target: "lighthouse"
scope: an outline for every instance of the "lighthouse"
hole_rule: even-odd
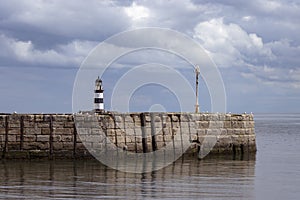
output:
[[[104,91],[102,85],[102,81],[99,77],[99,75],[95,82],[94,99],[95,112],[98,113],[102,112],[104,111],[104,107],[103,92]]]

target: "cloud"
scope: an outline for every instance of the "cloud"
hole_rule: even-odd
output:
[[[79,65],[82,60],[86,57],[88,53],[95,45],[95,43],[87,41],[80,41],[76,40],[69,43],[65,45],[58,45],[56,48],[43,50],[36,49],[32,41],[22,41],[12,38],[6,36],[2,34],[0,37],[0,46],[2,47],[0,51],[0,57],[7,59],[12,61],[10,62],[17,62],[22,63],[27,65],[30,64],[34,65],[51,66],[58,66]]]
[[[142,20],[148,18],[149,16],[149,9],[143,6],[140,6],[135,3],[137,2],[133,2],[131,6],[124,8],[125,11],[128,16],[134,21]]]
[[[231,23],[226,24],[222,18],[217,18],[202,22],[201,22],[195,27],[194,38],[200,42],[208,52],[219,67],[236,68],[242,78],[254,80],[259,84],[263,84],[275,93],[284,90],[298,90],[300,87],[300,78],[299,74],[300,70],[300,46],[287,39],[282,39],[270,42],[264,42],[262,38],[255,33],[249,33],[237,24]],[[256,88],[259,92],[261,86]]]
[[[264,45],[262,38],[258,36],[254,33],[249,34],[238,25],[233,23],[227,24],[224,23],[222,18],[217,18],[202,22],[197,25],[194,30],[194,38],[198,40],[209,53],[218,66],[223,67],[227,67],[238,66],[244,63],[248,63],[253,64],[261,62],[267,60],[271,60],[275,58],[270,48]]]
[[[58,42],[77,39],[82,40],[101,40],[113,34],[128,28],[129,24],[129,18],[126,14],[122,6],[118,6],[112,1],[100,1],[92,0],[88,2],[82,0],[74,2],[54,0],[52,1],[36,1],[34,0],[22,1],[13,0],[6,3],[2,1],[0,8],[0,13],[4,13],[1,17],[1,29],[7,31],[14,37],[20,38],[24,40],[30,40],[37,45],[49,46]],[[47,39],[49,42],[44,43]]]

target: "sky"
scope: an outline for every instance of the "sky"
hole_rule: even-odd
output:
[[[100,43],[117,34],[127,31],[148,27],[155,27],[173,30],[182,33],[201,45],[207,54],[217,66],[223,80],[226,96],[226,112],[246,113],[296,113],[300,111],[300,1],[292,0],[219,1],[197,0],[165,1],[160,0],[146,1],[106,1],[92,0],[88,1],[80,0],[69,1],[53,0],[48,1],[42,0],[0,0],[0,113],[67,113],[76,112],[72,107],[74,84],[81,65],[93,49]],[[126,72],[138,65],[153,62],[172,66],[187,78],[193,88],[194,74],[192,68],[183,68],[183,60],[165,52],[147,50],[120,58],[101,76],[105,90],[105,106],[107,110],[114,109],[111,104],[114,85]],[[155,111],[159,110],[178,111],[178,103],[182,99],[176,99],[176,95],[168,88],[153,84],[149,84],[137,88],[132,94],[129,104],[130,111]],[[199,101],[201,112],[211,111],[211,98],[205,78],[201,73],[199,87]],[[145,66],[141,79],[149,74]],[[87,96],[91,103],[92,108],[93,96]],[[121,103],[122,97],[115,94],[114,98],[119,98]],[[92,85],[95,80],[85,80]],[[87,86],[87,90],[94,90]],[[150,36],[145,35],[145,40]]]

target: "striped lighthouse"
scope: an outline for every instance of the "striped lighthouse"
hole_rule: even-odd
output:
[[[99,75],[95,82],[94,99],[95,112],[100,113],[98,112],[103,112],[104,110],[104,102],[103,91],[104,91],[102,87],[102,81],[99,77]]]

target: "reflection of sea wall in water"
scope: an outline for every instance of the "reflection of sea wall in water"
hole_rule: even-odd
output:
[[[212,148],[212,153],[217,153],[221,154],[230,153],[240,153],[255,152],[256,148],[253,115],[249,114],[235,115],[237,114],[171,113],[128,113],[124,114],[118,113],[107,113],[98,115],[89,115],[97,121],[87,121],[87,114],[76,115],[77,123],[75,128],[74,116],[70,114],[6,114],[0,115],[0,154],[2,158],[66,157],[91,157],[83,144],[93,146],[97,146],[99,142],[97,139],[93,139],[93,136],[98,137],[100,133],[104,133],[111,142],[117,146],[135,152],[146,152],[158,150],[171,143],[174,148],[181,148],[177,145],[183,140],[194,141],[188,152],[196,152],[201,147]],[[91,128],[87,132],[89,136],[77,133],[82,127],[82,123]],[[216,139],[216,144],[208,142],[210,138]],[[92,127],[88,124],[93,123]]]
[[[1,196],[4,198],[14,197],[14,199],[22,199],[26,198],[31,199],[54,198],[88,199],[95,197],[109,198],[113,199],[130,197],[142,199],[151,198],[159,199],[166,198],[170,199],[173,198],[178,199],[197,198],[216,199],[222,197],[221,199],[254,199],[254,195],[255,159],[240,161],[228,162],[228,160],[216,159],[209,159],[198,161],[188,157],[184,157],[173,164],[160,170],[142,174],[132,173],[127,173],[106,167],[93,160],[83,160],[74,162],[70,161],[33,161],[29,162],[19,161],[12,161],[0,162],[0,174]]]

